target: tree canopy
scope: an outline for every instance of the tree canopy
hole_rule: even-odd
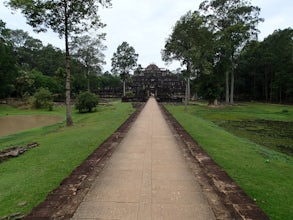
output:
[[[192,73],[197,73],[202,72],[208,75],[211,71],[212,67],[211,59],[213,55],[213,34],[208,28],[205,24],[205,18],[198,13],[197,11],[193,12],[189,11],[177,21],[175,25],[171,34],[165,43],[165,47],[162,51],[162,56],[163,60],[168,61],[176,60],[180,61],[182,65],[186,65],[187,85],[185,103],[185,108],[190,97],[190,87],[189,83]]]
[[[225,69],[226,79],[225,83],[226,85],[226,102],[234,103],[234,75],[236,64],[236,60],[243,46],[252,38],[256,39],[258,31],[257,26],[259,22],[263,21],[263,19],[259,18],[260,8],[256,6],[251,5],[250,1],[244,0],[205,0],[200,5],[200,10],[207,18],[209,24],[215,33],[217,38],[218,54],[220,61],[223,61]],[[229,89],[229,76],[231,77],[230,88],[230,92]]]
[[[51,92],[54,97],[54,101],[64,101],[65,97],[65,78],[66,74],[65,69],[65,53],[64,51],[49,44],[44,46],[41,41],[32,37],[26,32],[22,30],[11,30],[5,27],[5,23],[0,21],[2,25],[3,35],[1,31],[0,52],[1,53],[0,60],[0,99],[9,97],[16,98],[24,98],[28,96],[32,96],[41,88],[46,88]],[[71,85],[72,83],[71,93],[74,98],[78,96],[79,93],[87,90],[88,86],[86,73],[88,69],[79,57],[74,55],[71,60]],[[104,89],[105,85],[101,82],[105,80],[109,82],[108,87],[120,88],[120,80],[118,76],[114,78],[106,75],[99,76],[97,75],[102,73],[100,71],[90,75],[91,83],[90,82],[91,91],[99,92],[99,88]]]
[[[123,81],[123,96],[125,96],[125,82],[130,70],[133,70],[137,65],[138,54],[135,53],[135,49],[126,42],[124,41],[122,44],[117,47],[117,51],[113,54],[112,60],[111,58],[112,64],[112,72],[115,74],[119,74],[121,77]]]
[[[102,40],[105,40],[105,34],[100,35],[96,36],[93,37],[89,35],[85,35],[80,37],[75,37],[72,42],[71,45],[73,56],[77,58],[86,68],[86,70],[85,75],[88,81],[88,91],[90,91],[90,75],[96,75],[101,73],[102,69],[102,65],[106,63],[104,59],[105,59],[105,55],[103,54],[103,50],[107,49],[105,48],[107,47],[102,44]]]
[[[129,73],[130,70],[134,69],[137,65],[138,54],[135,53],[135,49],[126,42],[124,41],[122,44],[117,47],[117,51],[113,54],[112,60],[111,58],[112,64],[112,72],[115,74],[120,74]]]
[[[35,31],[40,32],[48,30],[46,29],[51,29],[65,39],[66,61],[66,119],[68,127],[73,124],[71,115],[70,96],[71,89],[70,86],[70,61],[69,38],[76,35],[86,32],[92,29],[97,29],[104,26],[101,22],[97,12],[100,6],[109,6],[111,1],[112,0],[96,0],[80,1],[58,0],[46,0],[42,1],[36,0],[9,0],[8,5],[14,9],[20,9],[22,13],[27,19],[27,23],[33,27]]]
[[[0,98],[4,98],[10,95],[14,89],[14,80],[17,75],[16,62],[13,51],[13,46],[12,46],[10,41],[9,40],[9,31],[6,27],[6,24],[2,21],[0,19]]]
[[[222,97],[224,89],[226,90],[225,97],[227,102],[234,103],[234,95],[235,73],[243,47],[252,40],[256,40],[258,31],[257,25],[264,20],[259,17],[260,9],[259,7],[251,5],[250,1],[242,0],[204,0],[199,7],[199,11],[189,12],[180,18],[176,23],[169,38],[166,40],[165,47],[162,52],[162,58],[166,61],[179,60],[182,65],[186,65],[186,74],[190,76],[192,70],[197,74],[192,83],[194,88],[210,101]],[[189,88],[189,81],[187,80],[187,88]],[[189,94],[186,98],[188,100]]]
[[[240,55],[236,72],[238,78],[236,82],[239,96],[243,99],[258,100],[262,100],[269,102],[281,103],[286,102],[292,103],[293,91],[293,30],[290,28],[282,30],[277,30],[266,38],[261,42],[253,41],[245,46]]]
[[[208,69],[205,65],[212,52],[213,40],[213,35],[209,30],[205,23],[204,17],[200,16],[199,12],[196,11],[194,12],[189,11],[177,21],[171,35],[169,37],[166,42],[165,47],[162,52],[162,56],[163,60],[168,61],[176,60],[180,61],[184,65],[192,65],[192,68],[198,70],[200,69],[204,71]],[[187,67],[190,68],[191,66]]]

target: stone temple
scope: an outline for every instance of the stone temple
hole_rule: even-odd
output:
[[[172,101],[177,102],[181,102],[184,96],[185,88],[185,83],[184,79],[181,75],[173,73],[166,69],[160,68],[153,63],[145,68],[137,69],[134,73],[131,78],[131,82],[129,86],[130,91],[132,91],[134,98],[141,101],[146,99],[150,96],[154,96],[159,101],[165,101],[169,102]]]

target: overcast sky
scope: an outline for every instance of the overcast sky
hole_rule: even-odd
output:
[[[177,20],[189,10],[197,10],[201,1],[195,0],[112,0],[112,8],[108,9],[100,9],[100,14],[103,22],[108,25],[100,31],[107,33],[105,44],[108,48],[105,52],[107,64],[104,66],[104,70],[111,70],[111,58],[116,49],[123,41],[127,41],[130,45],[134,47],[139,56],[138,63],[145,67],[151,63],[154,63],[160,67],[174,70],[181,65],[175,62],[167,67],[161,59],[161,51],[164,47],[165,41],[171,33],[172,28]],[[252,0],[252,4],[261,7],[261,17],[266,20],[258,26],[261,32],[259,36],[260,40],[272,33],[274,30],[288,28],[293,26],[293,0]],[[50,32],[38,34],[34,33],[31,28],[27,25],[24,17],[19,13],[11,14],[11,10],[3,5],[4,0],[0,0],[0,19],[6,22],[7,27],[11,29],[22,29],[29,32],[35,38],[41,39],[45,45],[49,43],[55,46],[64,49],[64,44],[63,40],[59,39],[57,34]]]

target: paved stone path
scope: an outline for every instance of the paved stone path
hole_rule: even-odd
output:
[[[159,107],[154,98],[150,98],[143,110],[117,149],[112,156],[89,192],[77,210],[73,218],[75,220],[91,219],[94,220],[115,220],[113,219],[142,220],[148,219],[157,220],[163,219],[170,220],[213,220],[215,217],[192,172],[189,168],[177,144],[176,140],[161,113]]]

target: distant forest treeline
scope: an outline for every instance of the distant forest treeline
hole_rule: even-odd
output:
[[[261,42],[253,41],[246,45],[242,51],[237,64],[235,84],[236,86],[236,94],[239,99],[246,100],[251,100],[264,101],[274,103],[293,103],[293,30],[290,28],[282,30],[277,30],[266,38]]]
[[[21,98],[25,96],[32,95],[40,88],[48,88],[52,94],[54,94],[56,100],[63,100],[65,96],[65,52],[49,44],[44,46],[40,40],[32,38],[28,33],[21,30],[10,30],[5,27],[5,23],[0,20],[0,99],[11,97]],[[262,41],[252,41],[243,48],[236,62],[235,77],[235,101],[262,101],[276,103],[293,103],[293,30],[290,28],[282,30],[277,30]],[[91,92],[98,93],[100,88],[102,90],[112,89],[116,90],[122,88],[122,83],[120,77],[107,72],[103,73],[102,69],[100,67],[90,74],[90,88]],[[87,78],[88,70],[85,65],[73,56],[71,60],[71,70],[72,94],[75,98],[79,93],[88,89],[88,80]],[[197,92],[198,96],[202,96],[200,90],[198,90],[196,79],[192,84],[192,92]],[[220,99],[224,100],[225,96],[223,89]],[[225,85],[220,85],[221,88],[225,88]],[[225,82],[222,78],[219,82]]]
[[[41,88],[48,88],[55,97],[55,100],[65,100],[65,51],[55,47],[50,44],[44,46],[40,40],[32,38],[28,33],[21,30],[10,30],[5,27],[5,23],[0,20],[0,99],[9,98],[7,97],[21,98],[32,95]],[[88,79],[87,77],[89,73],[88,68],[73,54],[71,61],[71,69],[72,73],[71,78],[72,88],[71,92],[74,98],[81,92],[88,90]],[[114,88],[119,89],[121,86],[120,77],[113,75],[108,72],[103,73],[101,68],[95,68],[94,71],[91,71],[89,76],[90,88],[91,92],[98,93],[98,89],[105,89]]]
[[[282,30],[276,30],[262,41],[253,40],[243,47],[236,61],[235,76],[235,101],[256,101],[272,103],[282,103],[293,104],[293,30],[290,28]],[[220,85],[221,95],[219,100],[225,100],[225,78],[225,73],[219,75],[223,78],[216,80],[221,83]],[[193,90],[197,90],[198,84],[203,83],[196,80],[192,81]],[[199,96],[205,92],[199,91]]]

